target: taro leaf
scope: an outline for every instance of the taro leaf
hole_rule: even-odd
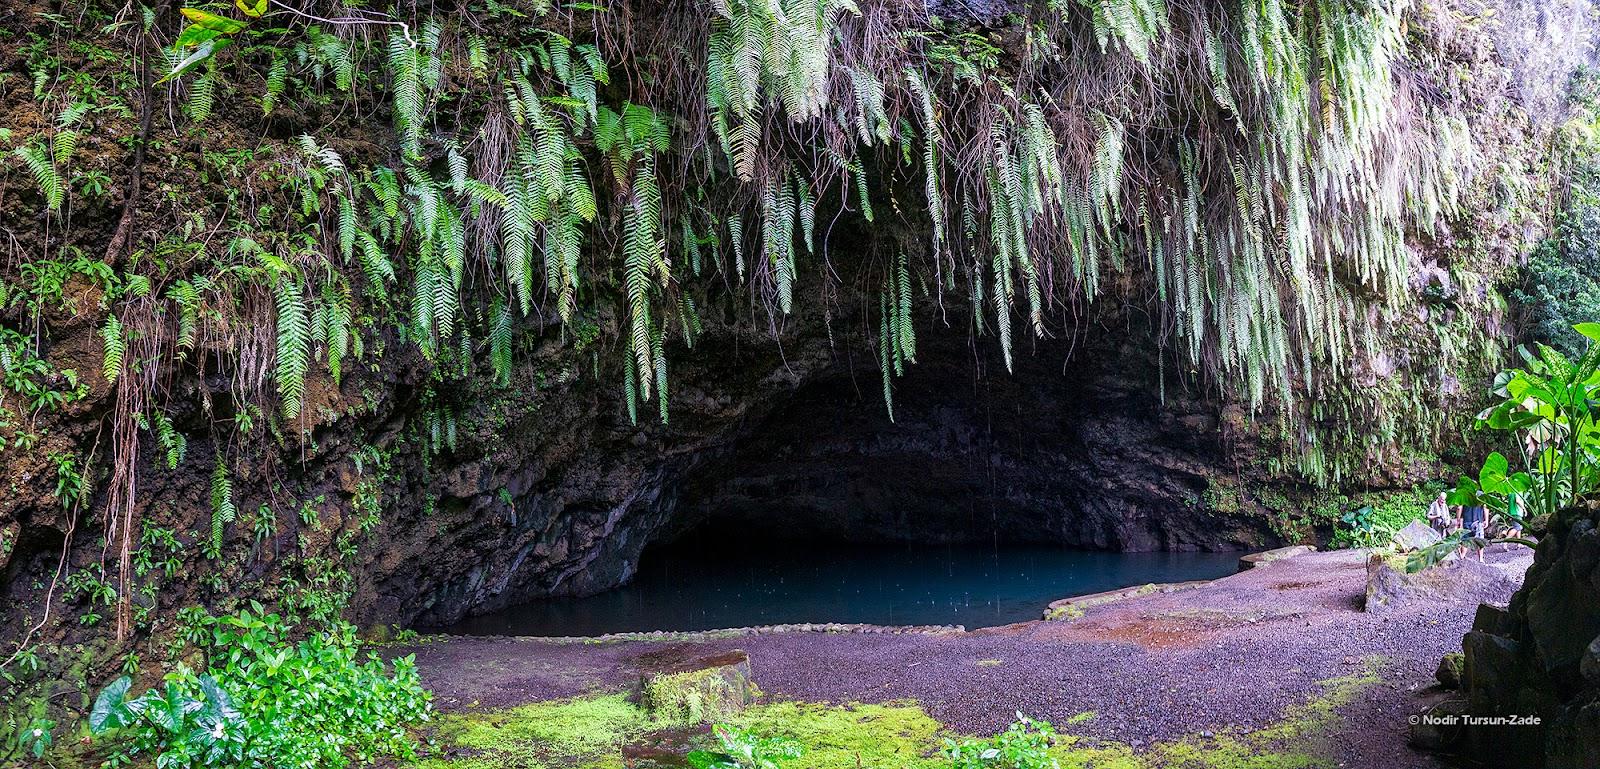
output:
[[[199,685],[206,699],[206,713],[219,720],[228,721],[236,720],[240,715],[239,711],[232,705],[230,697],[210,675],[199,676]]]
[[[183,15],[196,25],[212,30],[224,35],[234,34],[244,29],[248,23],[193,8],[186,7],[179,10]]]
[[[1477,547],[1475,543],[1482,542],[1469,537],[1465,531],[1450,535],[1431,545],[1413,553],[1406,559],[1406,572],[1415,573],[1441,563],[1457,550],[1463,547]]]
[[[216,53],[229,44],[231,40],[224,37],[217,37],[202,43],[170,72],[159,80],[156,84],[160,84],[178,77],[211,58]]]
[[[1492,452],[1486,459],[1479,473],[1479,483],[1484,489],[1489,490],[1497,488],[1499,484],[1503,482],[1506,475],[1509,470],[1509,463],[1506,457],[1499,452]]]
[[[93,733],[99,733],[125,725],[132,714],[124,703],[124,699],[131,685],[131,677],[122,676],[105,687],[98,695],[90,714],[89,721],[90,728]]]
[[[1466,476],[1461,476],[1456,488],[1449,493],[1448,500],[1449,504],[1456,506],[1464,506],[1475,504],[1477,496],[1478,486],[1476,481]]]
[[[1507,478],[1508,486],[1509,490],[1513,493],[1528,493],[1532,488],[1532,479],[1529,473],[1520,471]]]
[[[692,769],[726,769],[730,767],[737,767],[737,763],[734,757],[725,753],[700,750],[696,750],[687,754],[686,760]]]

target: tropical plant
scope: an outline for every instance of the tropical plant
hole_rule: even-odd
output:
[[[99,693],[90,720],[91,731],[112,737],[113,760],[135,760],[149,755],[160,769],[208,766],[259,767],[263,769],[318,769],[370,762],[384,756],[415,757],[415,745],[407,728],[430,718],[429,694],[421,688],[412,656],[386,663],[374,654],[361,661],[353,627],[336,621],[319,630],[296,627],[253,603],[250,609],[218,619],[201,612],[189,618],[188,638],[199,645],[208,662],[203,674],[182,665],[165,676],[164,685],[129,701],[130,678],[119,678]]]
[[[89,727],[93,734],[122,733],[128,738],[123,755],[131,757],[147,753],[154,755],[157,769],[181,769],[186,767],[239,765],[245,756],[245,726],[243,717],[211,675],[194,676],[182,668],[166,678],[164,688],[152,688],[139,697],[130,700],[125,698],[133,681],[127,676],[118,678],[99,692],[89,718]]]
[[[1580,323],[1573,328],[1589,341],[1589,347],[1574,361],[1548,345],[1518,348],[1526,367],[1503,372],[1495,378],[1492,392],[1501,400],[1477,415],[1480,427],[1513,434],[1525,469],[1512,473],[1509,460],[1496,451],[1487,458],[1477,478],[1462,477],[1451,501],[1457,504],[1478,503],[1504,516],[1514,512],[1513,504],[1519,497],[1526,498],[1528,512],[1520,514],[1538,524],[1557,523],[1565,510],[1600,490],[1600,427],[1597,423],[1596,405],[1600,382],[1600,323]]]
[[[1600,377],[1600,323],[1578,323],[1573,329],[1589,342],[1586,350],[1575,361],[1544,343],[1517,349],[1526,367],[1500,372],[1491,390],[1499,400],[1476,417],[1481,428],[1509,434],[1520,452],[1520,469],[1513,469],[1510,459],[1500,452],[1491,452],[1475,477],[1462,476],[1450,496],[1451,504],[1482,506],[1495,519],[1513,529],[1526,529],[1536,533],[1551,529],[1565,529],[1567,514],[1582,500],[1593,498],[1600,489]],[[1478,548],[1497,542],[1536,543],[1520,537],[1483,539],[1462,532],[1412,556],[1409,567],[1417,570],[1442,560],[1452,549],[1464,546]]]
[[[1006,730],[987,739],[947,740],[944,753],[951,761],[952,769],[1058,769],[1059,763],[1050,754],[1050,749],[1056,738],[1056,732],[1049,722],[1036,720],[1018,712],[1015,720]]]
[[[804,751],[799,743],[789,738],[778,736],[762,736],[752,731],[724,724],[713,726],[712,734],[718,745],[717,750],[695,750],[687,755],[688,764],[695,769],[779,769],[781,762],[800,757]]]
[[[1342,525],[1334,538],[1356,548],[1369,548],[1381,546],[1389,540],[1395,530],[1378,520],[1373,507],[1364,505],[1347,511],[1339,520]]]

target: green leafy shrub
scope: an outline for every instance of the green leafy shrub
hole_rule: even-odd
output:
[[[1050,723],[1032,719],[1018,711],[1016,721],[1006,730],[987,739],[947,740],[945,752],[952,762],[953,769],[1058,769],[1059,764],[1050,754],[1050,749],[1056,738],[1056,732]]]
[[[1335,524],[1335,530],[1329,542],[1330,547],[1339,548],[1377,547],[1386,544],[1395,533],[1414,521],[1425,521],[1427,508],[1433,496],[1444,487],[1438,482],[1430,482],[1410,491],[1382,492],[1360,495],[1353,499],[1341,496],[1338,499],[1345,511]]]
[[[699,750],[689,753],[687,757],[690,766],[696,769],[777,769],[781,760],[797,758],[802,755],[803,749],[797,741],[783,737],[763,737],[750,730],[719,723],[713,729],[713,734],[719,744],[719,749],[711,751]]]
[[[1519,284],[1507,293],[1522,312],[1521,326],[1530,341],[1549,344],[1570,357],[1581,355],[1587,341],[1573,329],[1577,323],[1600,316],[1600,212],[1600,129],[1600,72],[1585,66],[1574,72],[1569,91],[1575,113],[1558,135],[1562,149],[1571,161],[1566,203],[1558,214],[1553,234],[1538,245],[1524,266]]]
[[[297,628],[255,606],[236,615],[202,620],[208,631],[191,634],[209,657],[208,669],[201,675],[182,665],[166,676],[164,686],[127,701],[130,679],[121,677],[100,693],[90,724],[92,732],[117,734],[114,762],[132,761],[149,754],[159,769],[206,766],[318,769],[347,766],[352,760],[364,764],[384,756],[415,757],[415,746],[407,727],[430,719],[430,695],[421,687],[412,656],[393,660],[392,669],[373,653],[362,661],[352,626],[337,621],[294,642]]]

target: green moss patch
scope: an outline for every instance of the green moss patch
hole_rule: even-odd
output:
[[[440,716],[435,727],[433,755],[415,765],[421,767],[454,767],[458,769],[490,769],[497,766],[512,769],[553,769],[557,767],[583,767],[587,769],[621,769],[621,749],[635,738],[655,728],[649,716],[619,693],[529,704],[513,708],[475,713],[457,713]]]
[[[434,729],[432,755],[413,765],[427,769],[623,769],[626,754],[667,744],[700,747],[710,743],[705,728],[657,719],[619,693],[606,693],[492,711],[442,715]],[[1340,722],[1338,711],[1378,681],[1383,658],[1369,657],[1357,673],[1323,681],[1323,694],[1286,710],[1282,719],[1258,731],[1223,729],[1210,736],[1190,735],[1136,751],[1127,745],[1064,732],[1051,751],[1063,769],[1300,769],[1325,765],[1329,737]],[[911,700],[879,704],[836,704],[783,701],[752,705],[729,722],[763,735],[790,737],[805,747],[804,755],[783,765],[794,769],[939,769],[949,765],[940,753],[946,739],[960,739]],[[1095,717],[1086,711],[1057,726],[1066,729]]]
[[[835,705],[784,701],[750,708],[736,724],[763,733],[793,738],[806,747],[805,756],[791,763],[798,769],[855,769],[859,767],[902,767],[906,769],[930,769],[947,765],[936,756],[945,732],[943,726],[914,702]]]

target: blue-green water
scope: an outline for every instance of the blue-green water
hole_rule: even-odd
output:
[[[1038,618],[1048,603],[1058,598],[1148,583],[1215,578],[1235,571],[1238,553],[1108,553],[1032,545],[862,546],[822,543],[782,543],[742,549],[735,547],[677,547],[645,553],[636,579],[624,587],[590,597],[539,600],[467,620],[449,632],[479,635],[589,636],[617,632],[661,630],[698,630],[788,623],[961,624],[969,628],[993,626]]]

